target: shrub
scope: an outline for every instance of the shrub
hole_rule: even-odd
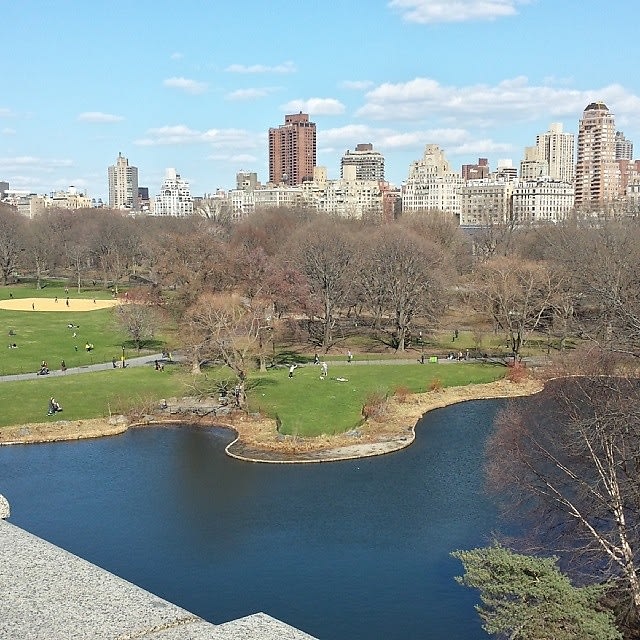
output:
[[[433,378],[435,379],[431,380],[428,386],[428,390],[434,392],[439,392],[443,391],[444,387],[443,383],[442,382],[439,378]]]
[[[394,396],[397,398],[398,402],[402,403],[406,402],[407,398],[411,393],[410,389],[405,386],[398,386],[394,392]]]
[[[506,377],[510,382],[517,383],[521,382],[528,378],[528,371],[524,364],[520,362],[515,362],[507,364],[507,373]]]
[[[362,415],[365,420],[381,420],[387,409],[387,394],[381,391],[373,392],[367,397],[362,409]]]

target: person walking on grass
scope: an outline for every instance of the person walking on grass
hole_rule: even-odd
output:
[[[288,378],[293,378],[294,372],[297,367],[297,365],[296,364],[292,364],[289,368]]]
[[[327,377],[328,371],[328,366],[326,361],[321,362],[321,379],[325,379]]]
[[[349,350],[347,353],[347,363],[352,363],[353,359],[353,355],[351,351]]]

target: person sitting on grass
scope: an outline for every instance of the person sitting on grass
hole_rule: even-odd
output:
[[[58,412],[62,412],[62,408],[61,405],[54,399],[56,398],[51,397],[49,401],[48,407],[48,411],[47,415],[51,416]]]

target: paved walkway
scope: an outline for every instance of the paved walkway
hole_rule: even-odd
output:
[[[45,378],[65,376],[84,373],[113,369],[113,363],[110,361],[105,363],[99,363],[77,367],[68,367],[64,373],[60,370],[50,370],[49,374],[40,377],[36,372],[21,374],[15,374],[0,376],[0,382],[27,380],[39,378]],[[167,362],[161,353],[130,358],[126,360],[126,367],[154,366],[155,360],[165,363]],[[120,362],[118,361],[118,367],[120,367]]]
[[[45,376],[41,376],[36,373],[15,374],[0,376],[0,382],[27,380],[45,377],[57,377],[113,369],[112,361],[76,367],[69,367],[64,373],[60,370],[52,370]],[[420,358],[365,360],[354,359],[350,364],[343,360],[327,360],[328,366],[343,365],[349,366],[360,365],[397,365],[420,364]],[[163,363],[168,362],[161,353],[126,359],[127,367],[153,366],[156,360]],[[530,365],[539,365],[546,361],[545,356],[525,357],[524,362]],[[462,360],[461,363],[503,362],[500,358],[472,359]],[[438,358],[438,364],[457,364],[459,360],[449,360],[445,358]],[[311,361],[298,366],[314,366]],[[181,358],[177,355],[172,362],[180,362]],[[427,366],[430,364],[426,356],[423,364]],[[121,365],[118,360],[118,367]],[[282,368],[286,368],[283,364]]]

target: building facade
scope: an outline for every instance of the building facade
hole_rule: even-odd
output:
[[[309,121],[309,116],[301,112],[298,114],[286,115],[284,125],[269,129],[269,182],[274,185],[284,184],[291,186],[301,185],[303,181],[313,179],[313,169],[316,164],[316,124]]]
[[[127,159],[119,153],[116,164],[108,167],[109,207],[115,209],[121,209],[138,210],[139,206],[138,199],[138,167],[130,166]]]
[[[509,180],[490,178],[476,180],[470,180],[458,188],[458,196],[460,215],[460,225],[468,227],[504,224],[512,219],[512,197],[515,183]]]
[[[410,166],[408,178],[402,188],[402,211],[407,213],[420,211],[439,210],[459,216],[458,190],[464,183],[461,175],[451,170],[443,152],[437,144],[427,144],[422,159],[413,162]]]
[[[567,219],[574,206],[574,188],[572,184],[547,177],[533,180],[523,180],[514,186],[512,197],[512,214],[515,221],[533,224],[552,223],[557,223]]]
[[[520,176],[522,180],[533,180],[544,177],[549,175],[549,166],[547,161],[541,158],[539,149],[536,145],[529,147],[525,147],[524,158],[520,163]]]
[[[355,176],[357,180],[361,180],[381,182],[384,181],[385,163],[384,157],[381,153],[374,150],[372,144],[369,143],[365,144],[358,144],[354,151],[347,150],[341,160],[341,178],[345,178],[345,167],[352,166],[356,168]]]
[[[487,158],[478,158],[477,164],[463,164],[461,172],[463,180],[475,180],[488,178],[490,173],[489,163]]]
[[[563,127],[561,123],[552,123],[547,132],[540,134],[536,137],[536,146],[540,160],[547,163],[549,177],[560,182],[573,183],[575,175],[575,138],[574,134],[563,132]]]
[[[189,183],[182,179],[174,168],[167,168],[165,174],[165,178],[162,184],[160,192],[154,199],[153,208],[153,214],[157,216],[170,216],[181,217],[188,216],[193,214],[193,201],[190,192]]]
[[[579,124],[577,157],[575,183],[575,206],[582,209],[592,209],[600,207],[615,200],[619,192],[619,176],[618,167],[615,160],[615,127],[614,116],[603,102],[593,102],[586,107]]]
[[[615,138],[615,160],[624,160],[631,161],[633,158],[633,143],[625,137],[624,133],[620,131],[616,131]]]

